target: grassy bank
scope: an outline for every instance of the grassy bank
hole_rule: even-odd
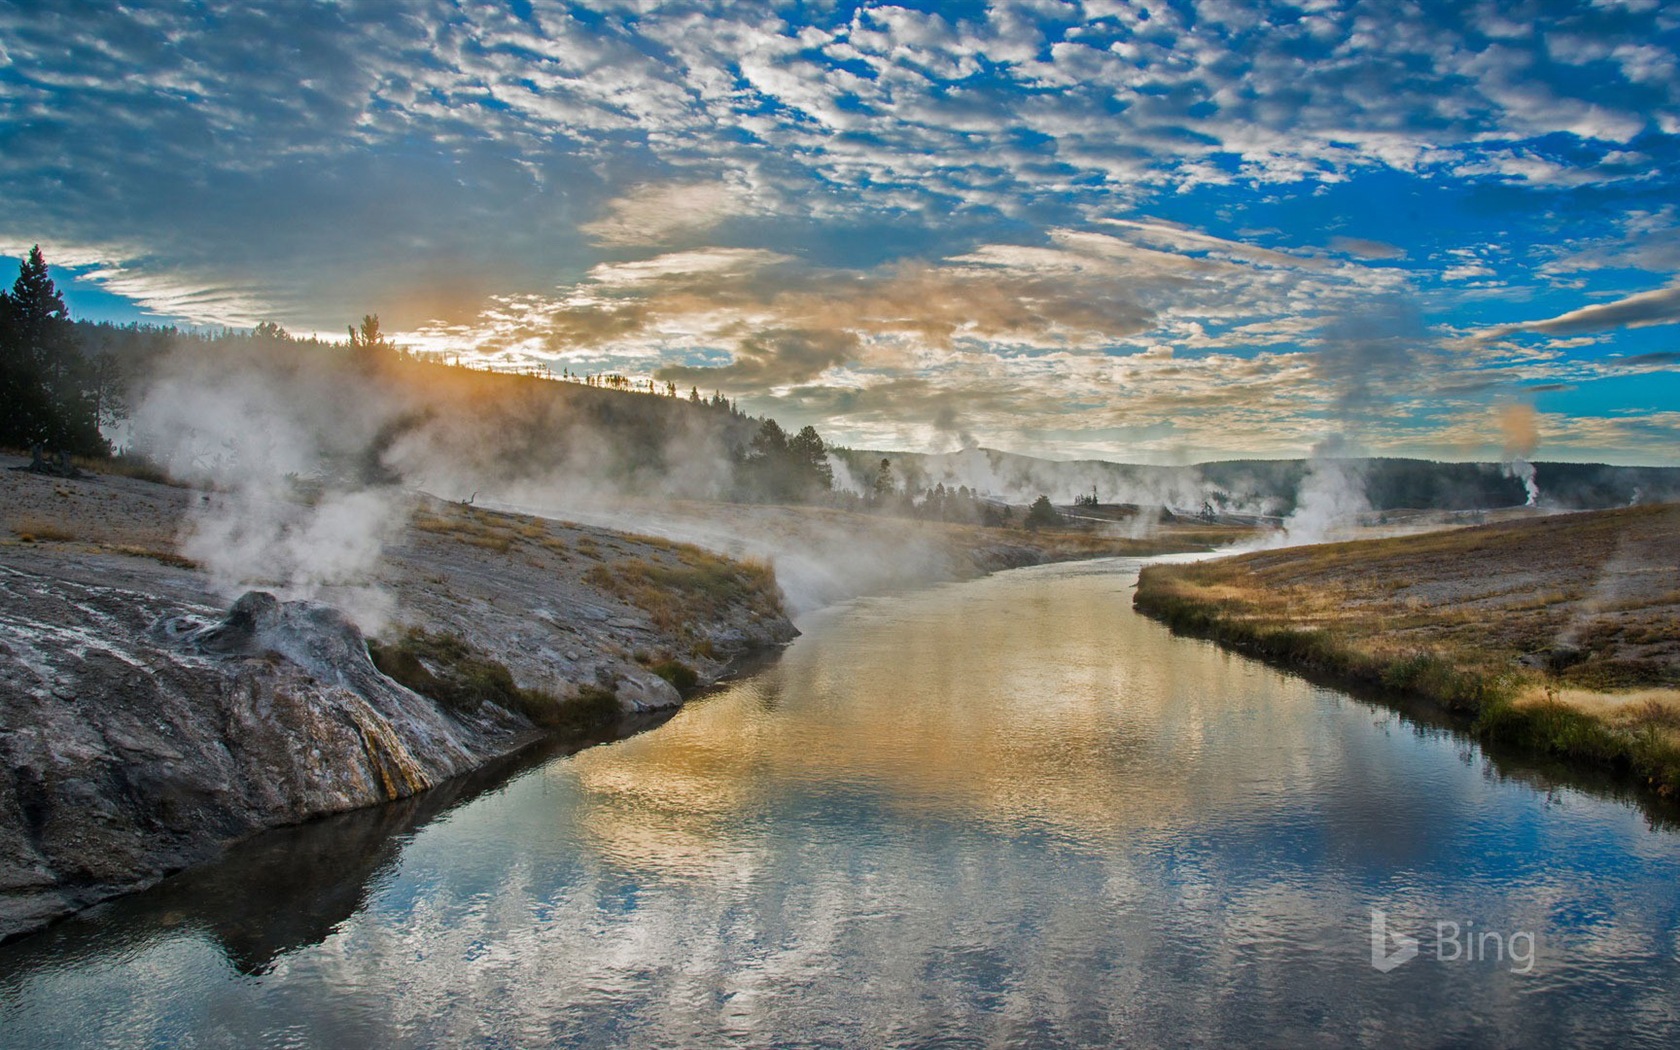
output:
[[[1464,716],[1476,736],[1529,752],[1624,772],[1663,797],[1680,795],[1680,523],[1680,506],[1664,505],[1534,519],[1416,536],[1284,549],[1196,564],[1148,567],[1140,578],[1135,607],[1182,633],[1204,637],[1269,661],[1354,684],[1427,699]]]

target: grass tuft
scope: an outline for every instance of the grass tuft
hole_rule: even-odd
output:
[[[681,692],[686,693],[696,687],[699,682],[699,676],[696,670],[676,659],[667,658],[649,663],[649,669]]]

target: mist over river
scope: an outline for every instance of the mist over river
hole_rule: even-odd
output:
[[[459,785],[411,802],[260,837],[214,864],[0,949],[0,1046],[777,1046],[1436,1045],[1680,1046],[1680,834],[1626,801],[1496,764],[1465,738],[1168,632],[1131,611],[1136,560],[1039,567],[811,613],[781,659],[632,738],[532,765],[486,792]]]

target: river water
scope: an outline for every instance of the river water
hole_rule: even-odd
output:
[[[1628,802],[1496,762],[1462,737],[1170,633],[1131,612],[1135,560],[1027,569],[902,596],[863,600],[813,615],[781,660],[631,739],[536,763],[504,781],[262,837],[214,864],[0,949],[0,1043],[9,1046],[807,1046],[1402,1045],[1680,1045],[1680,835]],[[1374,910],[1386,925],[1373,966]]]

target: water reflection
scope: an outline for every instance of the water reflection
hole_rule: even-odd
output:
[[[1035,570],[824,613],[776,666],[682,713],[656,732],[549,763],[395,841],[368,828],[343,835],[358,869],[284,904],[281,888],[306,877],[186,881],[178,894],[81,922],[77,949],[27,942],[0,960],[0,1030],[30,1046],[114,1042],[604,1045],[1075,1045],[1217,1041],[1334,1045],[1457,1042],[1672,1045],[1680,1031],[1673,991],[1680,979],[1680,843],[1626,806],[1561,787],[1546,793],[1504,778],[1464,741],[1165,632],[1130,614],[1130,574],[1102,565]],[[1441,919],[1539,936],[1534,973],[1423,958],[1385,975],[1369,966],[1369,908],[1419,936]],[[285,921],[263,920],[251,897],[278,902]]]

